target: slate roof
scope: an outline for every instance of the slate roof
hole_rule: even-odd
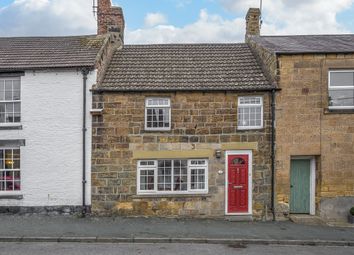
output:
[[[354,53],[354,34],[344,34],[342,35],[305,35],[283,36],[256,36],[252,37],[252,40],[266,48],[271,51],[275,53],[284,54],[292,54],[315,53]]]
[[[94,66],[96,57],[103,44],[105,37],[103,36],[71,36],[69,37],[0,37],[0,70],[22,70],[31,69],[54,68],[81,67],[90,67]]]
[[[249,47],[245,44],[165,44],[163,45],[125,45],[122,49],[118,49],[115,53],[105,75],[103,82],[99,85],[98,90],[111,91],[118,91],[185,90],[267,90],[273,88],[267,80]]]

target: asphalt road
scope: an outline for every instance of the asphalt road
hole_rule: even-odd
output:
[[[0,243],[0,255],[43,255],[47,254],[54,255],[136,255],[167,255],[171,254],[178,255],[251,255],[313,255],[317,254],[324,255],[331,255],[335,254],[342,255],[354,255],[354,247],[350,247],[296,246],[264,246],[258,245],[242,246],[203,244],[107,244],[73,243]]]

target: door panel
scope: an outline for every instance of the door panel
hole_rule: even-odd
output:
[[[248,162],[249,160],[248,155],[229,155],[228,158],[228,202],[228,208],[227,213],[247,213],[248,211]]]
[[[310,213],[310,174],[311,168],[310,159],[300,159],[296,160],[291,160],[290,181],[290,213],[301,213],[306,214]]]

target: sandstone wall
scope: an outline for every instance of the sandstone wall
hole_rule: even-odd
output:
[[[277,145],[276,156],[276,185],[277,201],[283,205],[282,210],[287,213],[287,206],[289,202],[290,188],[290,159],[294,156],[316,156],[316,211],[318,215],[321,202],[337,197],[354,197],[354,112],[332,111],[328,110],[328,69],[354,69],[354,54],[308,54],[306,55],[279,55],[279,86],[282,90],[276,94],[276,141]],[[321,215],[325,216],[325,210],[321,210]]]
[[[93,117],[92,193],[92,209],[94,213],[104,215],[163,216],[224,217],[225,211],[225,175],[217,172],[225,169],[225,159],[224,154],[225,150],[246,149],[253,149],[253,211],[256,218],[264,217],[265,213],[264,208],[270,208],[271,179],[270,164],[270,105],[268,93],[260,93],[264,99],[264,128],[260,130],[248,131],[237,131],[237,100],[238,94],[233,92],[176,92],[174,93],[107,93],[94,95],[93,108],[104,107],[103,115]],[[170,195],[143,197],[136,194],[137,159],[152,152],[158,156],[162,153],[172,158],[187,152],[191,154],[203,155],[209,159],[209,195]],[[165,132],[153,132],[144,130],[144,116],[145,98],[149,96],[166,96],[171,98],[172,112],[172,130]],[[215,149],[222,149],[222,156],[219,160],[215,156]]]

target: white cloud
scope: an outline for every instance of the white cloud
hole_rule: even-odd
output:
[[[96,22],[92,13],[92,2],[85,0],[16,0],[14,3],[0,10],[0,36],[4,36],[55,35],[95,34],[96,30]]]
[[[170,25],[161,25],[149,28],[130,31],[129,28],[126,33],[126,43],[130,43],[134,44],[139,43],[174,43],[219,42],[236,42],[243,41],[244,35],[244,18],[239,18],[232,20],[226,20],[217,15],[211,15],[205,10],[201,10],[197,21],[193,23],[180,28]]]
[[[146,27],[152,27],[158,25],[162,25],[167,24],[167,20],[166,16],[161,13],[148,13],[145,18],[144,22]]]
[[[263,1],[263,17],[264,25],[262,29],[262,34],[317,34],[340,33],[344,33],[349,32],[344,26],[337,21],[336,16],[340,12],[350,8],[354,1],[354,0],[295,0],[274,0],[270,1]],[[259,7],[259,0],[220,0],[221,4],[228,10],[235,13],[241,13],[245,14],[249,7]]]

